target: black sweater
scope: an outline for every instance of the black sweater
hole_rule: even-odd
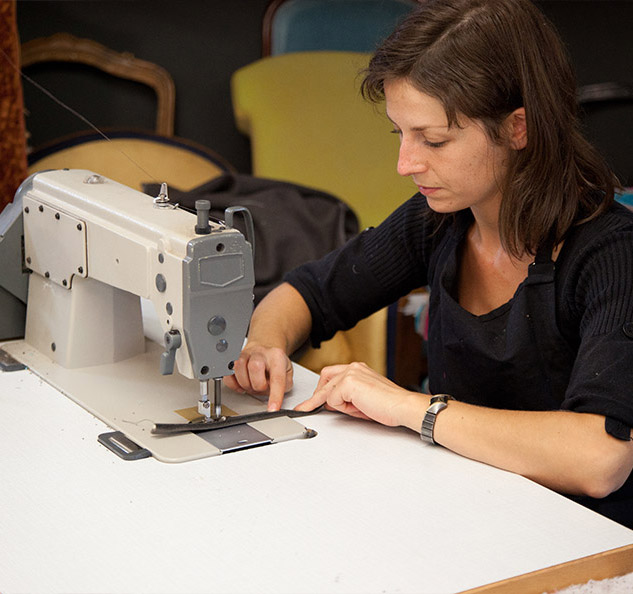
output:
[[[607,419],[607,431],[620,439],[628,438],[633,422],[633,292],[633,213],[615,204],[607,213],[571,230],[557,259],[555,276],[556,320],[560,332],[576,355],[567,390],[561,397],[560,408],[604,415]],[[336,331],[354,326],[359,320],[392,303],[415,288],[431,284],[445,260],[435,257],[456,234],[461,234],[473,220],[469,210],[458,213],[454,224],[446,226],[434,234],[430,232],[425,197],[416,195],[399,208],[377,228],[368,229],[342,247],[322,259],[302,266],[287,275],[286,280],[302,294],[311,312],[313,322],[311,340],[314,346],[331,337]],[[587,498],[581,501],[633,527],[633,476],[625,487],[609,498],[593,505]],[[607,501],[624,497],[628,501],[626,516],[606,512]],[[513,409],[513,401],[503,402],[504,408]]]

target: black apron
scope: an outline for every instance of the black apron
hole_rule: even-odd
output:
[[[468,225],[460,226],[436,252],[431,281],[428,350],[430,393],[447,393],[462,401],[487,407],[516,410],[559,410],[565,396],[575,358],[575,352],[559,332],[556,321],[555,265],[551,258],[553,244],[548,242],[537,251],[534,262],[529,266],[528,275],[509,302],[483,316],[475,316],[461,307],[457,301],[458,267],[458,253]],[[621,489],[603,499],[571,496],[573,500],[633,529],[633,473]]]
[[[555,266],[551,258],[552,246],[549,242],[537,251],[534,263],[529,266],[528,277],[519,287],[511,301],[482,316],[475,316],[461,307],[457,300],[457,285],[458,273],[457,254],[466,229],[462,233],[452,238],[444,251],[445,267],[440,265],[432,283],[429,328],[429,380],[431,393],[447,393],[462,401],[497,408],[520,410],[555,410],[560,408],[571,373],[575,354],[560,333],[556,324],[554,274]]]

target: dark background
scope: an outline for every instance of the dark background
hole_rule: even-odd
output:
[[[18,0],[17,5],[19,34],[22,42],[62,31],[97,41],[117,51],[127,51],[142,59],[157,63],[169,71],[176,84],[175,135],[200,143],[220,154],[242,172],[250,172],[249,141],[235,128],[230,97],[230,76],[237,69],[261,57],[261,22],[268,0]],[[633,1],[550,1],[536,2],[556,25],[571,53],[580,85],[611,81],[633,85]],[[153,93],[144,87],[126,81],[114,82],[95,71],[88,74],[70,67],[61,72],[46,66],[32,66],[27,73],[99,127],[153,129],[155,106]],[[588,135],[600,147],[627,185],[633,185],[633,117],[630,103],[619,102],[594,108],[585,119]],[[25,81],[24,89],[30,145],[37,147],[59,137],[88,127]]]

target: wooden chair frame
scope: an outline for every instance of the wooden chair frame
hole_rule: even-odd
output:
[[[36,39],[23,43],[21,49],[21,63],[23,68],[37,63],[54,62],[73,62],[89,65],[117,77],[139,82],[151,87],[157,95],[156,133],[166,136],[174,136],[175,85],[171,76],[162,66],[134,57],[130,52],[116,52],[95,41],[76,37],[67,33],[59,33],[49,37]]]
[[[271,55],[272,45],[272,26],[275,14],[280,5],[286,1],[284,0],[272,0],[267,7],[262,22],[262,55],[263,57]]]

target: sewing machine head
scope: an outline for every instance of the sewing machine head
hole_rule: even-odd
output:
[[[239,356],[252,312],[254,282],[252,244],[232,224],[233,211],[228,212],[225,224],[208,223],[208,206],[202,204],[198,217],[171,204],[165,194],[156,199],[91,172],[82,170],[58,170],[33,174],[18,190],[16,201],[22,203],[25,262],[32,271],[29,282],[25,341],[65,368],[78,368],[120,361],[144,352],[145,344],[139,296],[152,301],[165,336],[165,350],[157,367],[164,374],[171,373],[175,364],[182,375],[205,382],[231,374],[233,361]]]

